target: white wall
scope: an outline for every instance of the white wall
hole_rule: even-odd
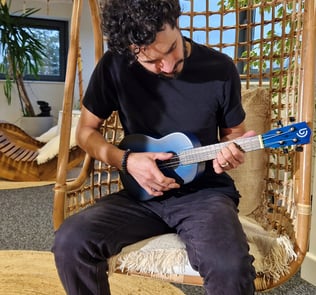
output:
[[[301,277],[310,283],[316,286],[316,277],[315,273],[316,265],[316,143],[314,140],[313,143],[313,184],[312,197],[313,195],[312,209],[311,226],[310,235],[309,250],[307,253],[301,268]],[[315,112],[314,125],[316,127],[316,114]],[[315,84],[315,94],[316,92],[316,82]],[[315,96],[315,104],[316,102],[316,94]]]
[[[36,102],[38,100],[45,100],[51,105],[54,118],[54,122],[56,123],[58,119],[58,114],[62,107],[64,86],[64,82],[26,81],[26,87],[31,97],[36,113],[41,113]],[[69,27],[70,23],[72,10],[72,1],[49,1],[49,6],[48,7],[45,0],[29,0],[23,1],[19,0],[12,0],[11,11],[16,11],[24,8],[24,3],[25,1],[25,7],[40,8],[40,11],[35,15],[39,17],[65,20],[69,20]],[[83,68],[83,79],[84,87],[86,87],[94,65],[93,39],[89,9],[88,5],[88,1],[83,1],[84,3],[83,11],[81,19],[81,37]],[[20,109],[16,88],[12,89],[12,102],[9,106],[3,92],[3,81],[0,81],[0,120],[4,120],[19,125],[19,120],[21,116],[21,107]],[[78,101],[78,88],[76,83],[74,101]]]
[[[85,90],[86,88],[95,65],[94,54],[94,41],[93,36],[92,25],[88,1],[83,1],[82,16],[81,16],[80,39],[80,43],[82,59],[83,69],[83,84]],[[75,96],[74,100],[79,100],[78,89],[78,82],[75,89]]]
[[[310,241],[309,246],[310,244],[309,250],[307,253],[301,268],[301,277],[310,283],[316,286],[316,277],[315,273],[316,265],[316,216],[315,211],[316,213],[316,203],[315,199],[316,193],[316,176],[315,178],[316,166],[315,168],[316,162],[314,157],[314,169],[313,190],[313,194],[314,198],[312,206],[312,212],[313,212],[311,220],[311,224]]]

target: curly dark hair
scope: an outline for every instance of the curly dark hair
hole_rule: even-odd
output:
[[[135,59],[135,51],[134,53],[130,51],[129,47],[132,43],[139,47],[153,43],[156,38],[156,34],[163,29],[164,24],[169,24],[173,29],[177,24],[177,20],[181,13],[179,2],[179,0],[105,0],[103,7],[103,31],[106,38],[109,50],[122,54],[127,54],[130,58]]]

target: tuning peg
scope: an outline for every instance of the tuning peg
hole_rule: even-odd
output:
[[[290,122],[295,122],[296,120],[294,116],[290,116],[289,119]]]
[[[281,127],[282,129],[283,125],[283,124],[281,120],[278,120],[277,123],[278,127]]]
[[[283,148],[283,152],[284,154],[288,154],[289,152],[288,148]]]
[[[268,203],[270,204],[274,204],[274,195],[272,194],[268,196]]]
[[[302,152],[303,151],[303,147],[299,145],[297,147],[296,145],[295,151],[298,152]]]

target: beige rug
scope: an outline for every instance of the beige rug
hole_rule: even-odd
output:
[[[32,251],[0,251],[0,295],[66,295],[59,280],[55,267],[52,253],[48,252]],[[128,276],[124,275],[114,274],[110,279],[111,290],[113,295],[184,295],[184,293],[172,285],[168,283],[156,280]]]
[[[56,182],[54,181],[46,181],[30,182],[32,181],[22,182],[10,181],[0,180],[0,190],[15,189],[25,188],[43,186],[53,184]]]

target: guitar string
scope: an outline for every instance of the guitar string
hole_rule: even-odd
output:
[[[161,163],[158,163],[158,168],[161,169],[174,168],[178,166],[181,162],[178,155],[176,155],[171,158],[171,159]],[[281,135],[271,135],[270,137],[266,137],[266,141],[267,139],[269,140],[277,136],[278,137]],[[250,142],[246,142],[244,146],[245,150],[246,148],[251,146]],[[206,151],[204,149],[201,153],[196,152],[197,155],[201,155],[205,154]],[[257,139],[257,136],[256,136],[252,138],[245,138],[244,141],[246,141],[250,139]],[[271,143],[270,144],[270,145],[274,145],[275,144],[280,143],[280,141],[276,141]],[[229,142],[225,143],[223,143],[225,142],[217,144],[222,146],[227,144]],[[292,139],[286,139],[288,140],[283,140],[284,142],[293,141]],[[288,131],[282,134],[283,135],[293,131]],[[216,151],[216,147],[212,148]],[[217,148],[218,152],[221,148]],[[196,149],[200,149],[198,148],[194,148],[191,150]],[[199,147],[202,148],[207,148],[205,147]],[[209,147],[209,149],[213,149],[210,147]]]

